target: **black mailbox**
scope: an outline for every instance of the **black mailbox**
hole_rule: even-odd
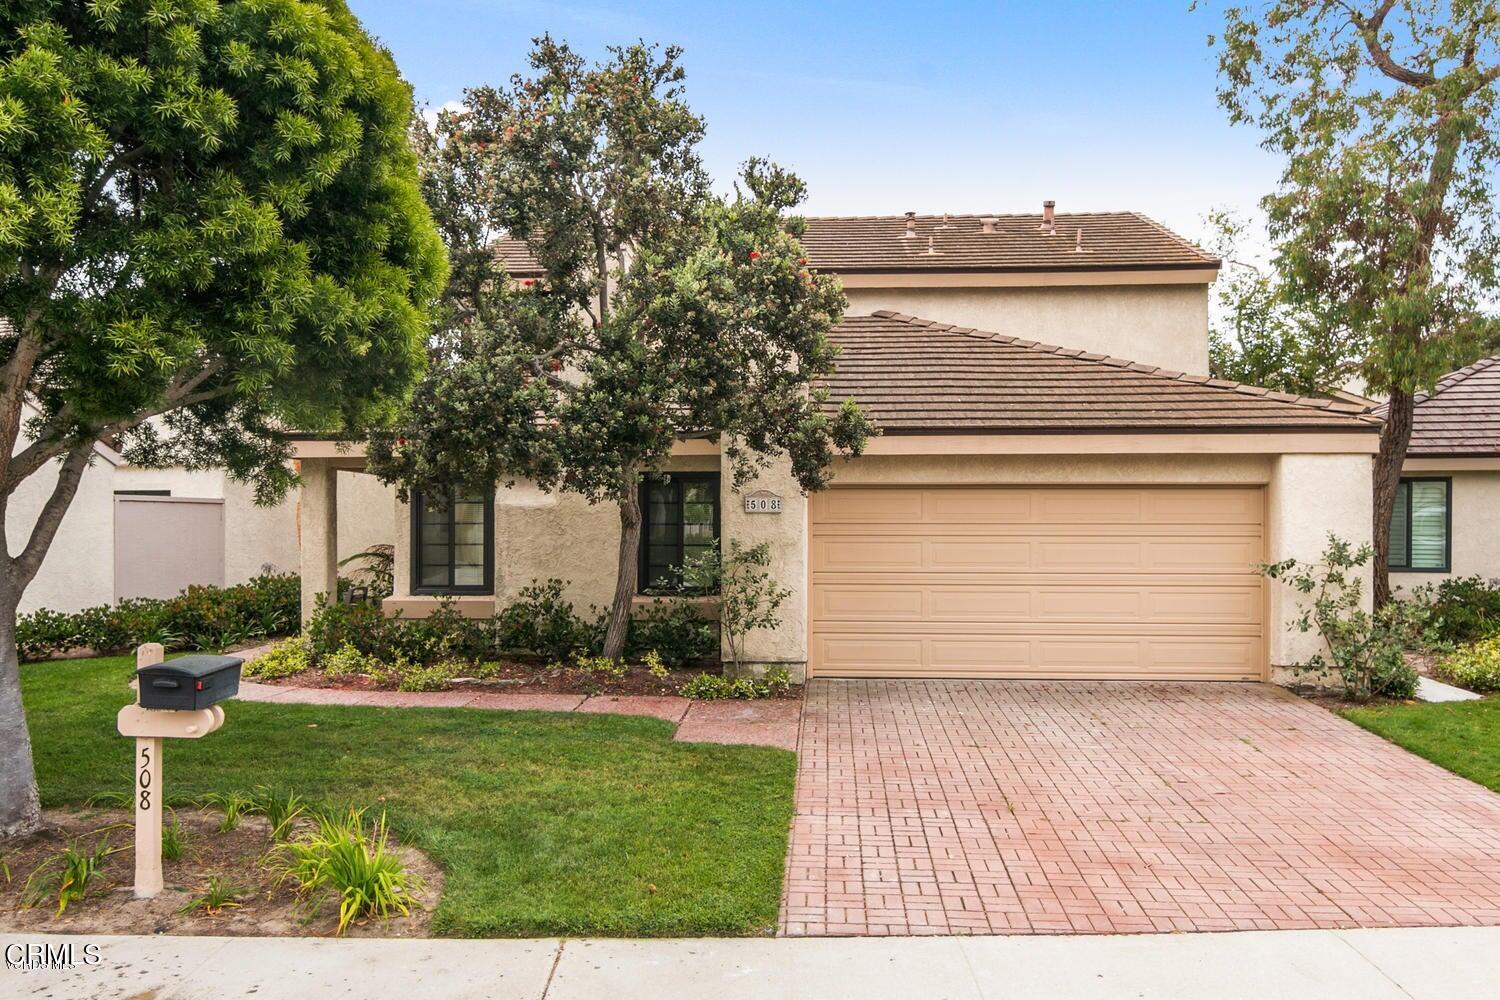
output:
[[[140,707],[154,709],[197,710],[234,697],[238,692],[242,659],[237,657],[210,655],[189,655],[168,661],[139,668],[137,674]]]

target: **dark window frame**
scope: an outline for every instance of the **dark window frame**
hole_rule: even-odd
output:
[[[1409,491],[1406,508],[1406,550],[1403,554],[1404,562],[1397,563],[1395,551],[1389,553],[1387,571],[1397,573],[1450,573],[1452,565],[1452,545],[1454,510],[1453,505],[1453,486],[1451,477],[1433,476],[1404,476],[1399,479],[1398,490],[1405,486]],[[1413,535],[1413,519],[1414,507],[1410,495],[1410,483],[1435,482],[1444,484],[1445,490],[1444,549],[1443,564],[1440,568],[1411,566]]]
[[[416,491],[412,494],[410,506],[410,590],[413,595],[489,596],[494,593],[494,491],[484,491],[482,495],[484,508],[484,565],[484,579],[481,585],[460,585],[452,583],[454,572],[453,554],[456,547],[451,539],[455,538],[453,519],[453,506],[449,507],[449,547],[448,576],[450,583],[446,585],[423,584],[421,579],[423,560],[422,519],[426,508],[424,495]]]
[[[651,479],[667,479],[676,483],[686,484],[695,482],[711,484],[713,500],[713,537],[716,542],[722,537],[722,477],[720,471],[668,472],[647,474],[640,483],[638,494],[642,520],[638,551],[638,578],[636,590],[638,596],[669,596],[675,593],[686,593],[652,588],[648,575],[650,536],[650,526],[647,516],[649,509],[649,487]],[[674,565],[682,565],[682,542],[680,531],[677,544],[678,562]]]

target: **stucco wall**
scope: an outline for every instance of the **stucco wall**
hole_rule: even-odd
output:
[[[1208,296],[1205,284],[1009,288],[846,288],[851,316],[887,309],[939,322],[962,325],[1056,345],[1090,351],[1195,374],[1208,373]]]
[[[75,611],[88,606],[111,603],[114,597],[113,526],[113,493],[116,468],[102,456],[96,456],[81,478],[80,485],[35,578],[27,588],[19,604],[19,612],[25,614],[43,607],[58,611]],[[23,547],[41,509],[57,482],[57,463],[50,464],[23,482],[9,500],[5,525],[10,552],[18,552]]]
[[[1500,468],[1493,471],[1453,471],[1433,470],[1425,466],[1418,471],[1409,471],[1410,475],[1429,477],[1452,476],[1451,573],[1391,573],[1391,583],[1400,590],[1451,578],[1479,575],[1487,579],[1500,578]]]
[[[115,489],[168,489],[174,497],[220,498],[225,501],[225,583],[239,583],[264,571],[268,566],[275,572],[297,572],[299,567],[298,520],[299,495],[294,491],[280,504],[269,508],[255,503],[253,487],[232,479],[222,470],[148,469],[122,465],[117,471]],[[377,543],[391,544],[396,540],[390,518],[393,490],[368,474],[342,470],[338,472],[339,558],[344,558]]]
[[[1293,558],[1306,562],[1318,562],[1331,531],[1355,545],[1371,542],[1372,532],[1371,455],[1284,455],[1276,458],[1267,492],[1268,527],[1267,562]],[[1283,669],[1304,662],[1325,647],[1316,633],[1300,633],[1287,628],[1300,609],[1300,596],[1283,584],[1268,584],[1269,657],[1274,680],[1296,680]],[[1367,607],[1370,598],[1371,566],[1362,574]]]

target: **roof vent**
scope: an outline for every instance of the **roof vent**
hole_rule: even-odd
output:
[[[1055,201],[1049,199],[1043,201],[1043,207],[1042,226],[1048,231],[1049,235],[1054,234],[1056,230],[1055,223]]]
[[[916,228],[916,213],[911,211],[905,212],[905,229],[904,238],[913,238],[917,235]]]
[[[996,232],[996,227],[1000,220],[996,217],[990,216],[980,217],[981,232],[991,234]]]
[[[1083,233],[1081,228],[1076,231],[1075,252],[1081,253],[1085,251],[1083,244]]]
[[[934,243],[934,237],[929,235],[927,251],[925,251],[925,255],[930,256],[938,255],[938,251],[936,251]]]
[[[942,221],[940,225],[935,228],[940,230],[947,230],[952,228],[950,217],[950,213],[945,212],[942,217]]]

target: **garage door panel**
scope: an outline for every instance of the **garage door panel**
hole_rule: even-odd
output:
[[[1263,500],[1258,488],[934,488],[836,488],[814,498],[811,544],[810,664],[813,674],[859,676],[1090,677],[1257,679],[1264,670],[1263,582],[1254,568],[1263,558]]]

